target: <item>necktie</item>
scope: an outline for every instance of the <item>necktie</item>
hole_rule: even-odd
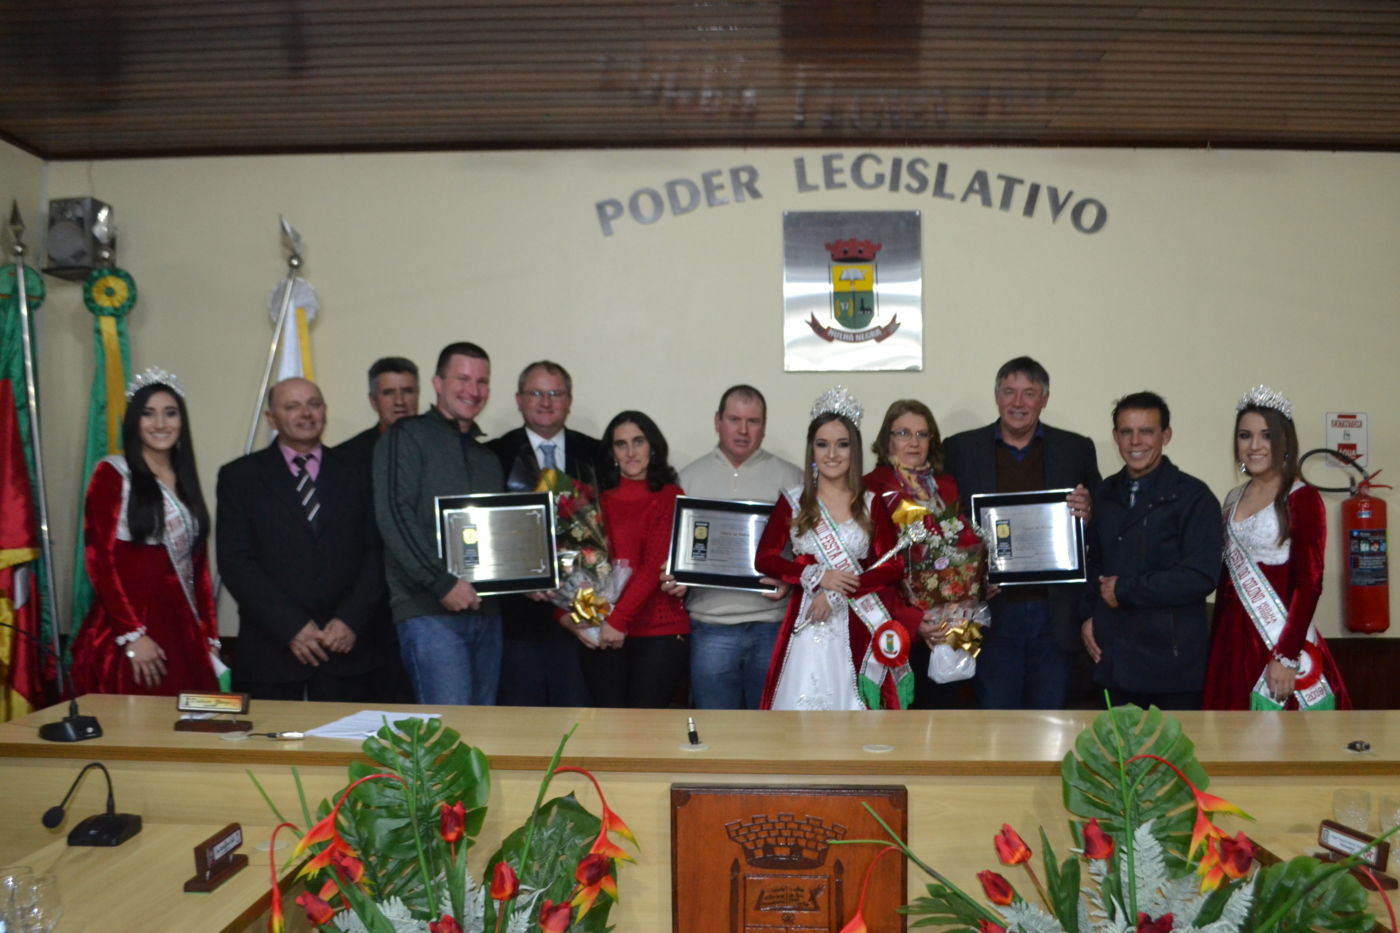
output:
[[[316,483],[308,471],[307,464],[311,458],[307,456],[295,456],[291,459],[297,470],[296,476],[297,482],[296,488],[298,497],[302,505],[308,521],[315,528],[320,506]]]
[[[558,469],[558,465],[555,456],[557,445],[552,442],[545,442],[540,445],[540,450],[544,458],[543,469]]]
[[[1137,493],[1139,489],[1139,480],[1133,480],[1130,484],[1130,498],[1129,502],[1130,508],[1134,508]]]

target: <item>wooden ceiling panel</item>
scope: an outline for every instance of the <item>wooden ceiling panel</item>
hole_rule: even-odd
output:
[[[228,153],[451,148],[844,144],[1203,145],[1400,149],[1400,4],[1392,0],[1179,0],[1175,2],[830,0],[556,0],[516,3],[410,0],[0,0],[0,134],[35,153],[53,159]]]

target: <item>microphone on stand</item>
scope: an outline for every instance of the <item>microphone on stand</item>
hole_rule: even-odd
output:
[[[80,715],[76,696],[71,696],[69,702],[68,715],[59,721],[41,725],[37,732],[41,739],[56,742],[76,742],[100,737],[104,734],[96,717]],[[48,645],[28,631],[10,623],[0,622],[0,626],[17,632],[32,641],[50,657],[54,659],[59,676],[60,699],[66,684],[71,694],[72,690],[71,680],[66,675],[62,658]]]
[[[105,813],[91,816],[81,821],[70,832],[67,840],[69,846],[90,846],[115,847],[140,832],[142,825],[141,816],[133,814],[120,814],[115,812],[114,795],[110,773],[101,762],[91,762],[83,767],[60,804],[47,810],[40,820],[46,828],[53,829],[61,824],[65,816],[65,808],[82,778],[90,769],[97,768],[102,770],[107,781],[108,793]]]

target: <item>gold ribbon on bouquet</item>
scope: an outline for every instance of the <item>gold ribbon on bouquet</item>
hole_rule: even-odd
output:
[[[967,620],[950,628],[945,636],[945,643],[952,649],[966,651],[970,657],[976,658],[981,649],[983,639],[982,626],[972,620]]]
[[[583,587],[575,596],[570,607],[570,618],[575,625],[586,626],[600,626],[606,619],[611,609],[611,605],[608,601],[597,595],[592,587]]]

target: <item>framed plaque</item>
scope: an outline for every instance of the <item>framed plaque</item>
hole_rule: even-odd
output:
[[[1083,520],[1073,515],[1066,501],[1071,488],[1020,493],[975,494],[970,498],[974,520],[988,540],[987,582],[1003,587],[1037,584],[1085,582],[1086,576]]]
[[[713,499],[681,495],[676,500],[670,548],[666,569],[678,582],[687,586],[732,589],[771,593],[776,589],[760,581],[762,576],[753,565],[759,540],[774,506],[771,502]]]
[[[908,838],[907,789],[897,785],[860,786],[740,785],[675,784],[671,785],[673,933],[832,933],[849,923],[859,904],[864,873],[883,847],[876,845],[838,845],[832,840],[885,838],[885,831],[861,804],[867,804],[902,838]],[[884,931],[907,930],[907,918],[897,914],[907,889],[907,860],[888,857],[875,867],[866,899],[865,918],[881,918],[870,927]]]
[[[440,496],[435,498],[438,555],[452,574],[471,583],[481,596],[555,589],[558,585],[552,494],[547,492],[495,493],[454,496]]]

